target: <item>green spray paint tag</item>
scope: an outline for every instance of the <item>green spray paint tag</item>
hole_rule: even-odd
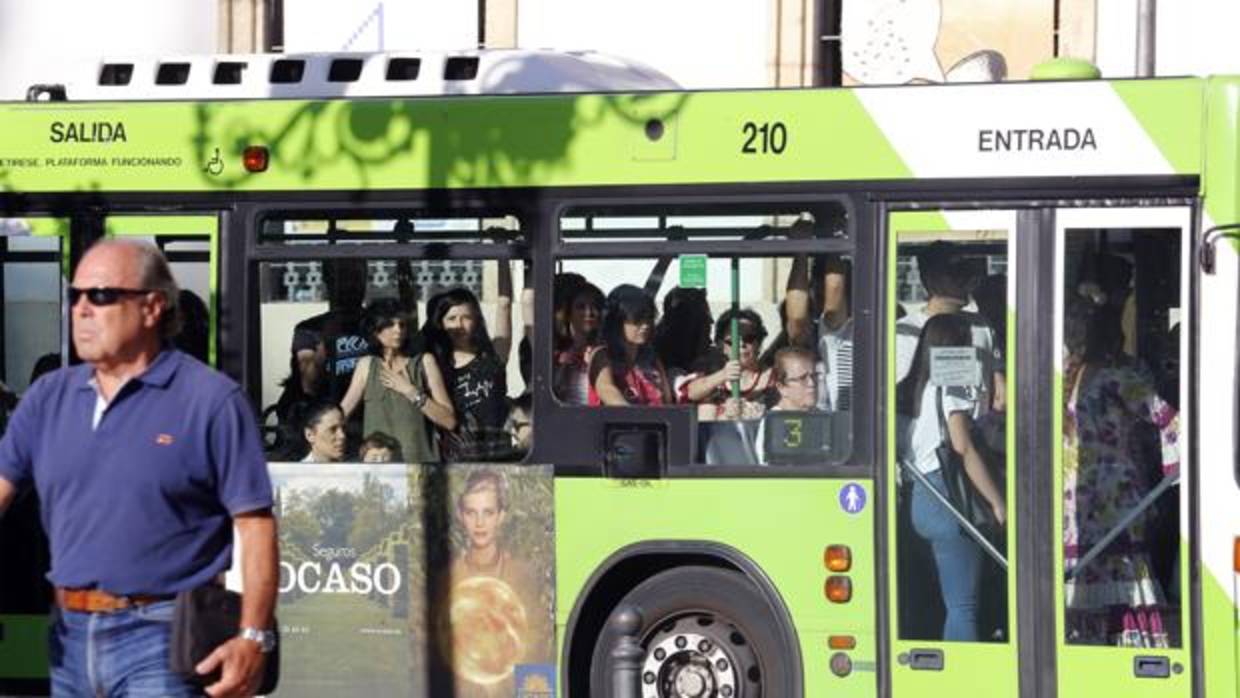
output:
[[[690,288],[705,289],[707,285],[707,256],[698,254],[679,255],[680,286],[684,288]]]

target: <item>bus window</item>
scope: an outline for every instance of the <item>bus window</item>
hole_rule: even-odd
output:
[[[61,354],[61,272],[59,260],[61,237],[7,237],[3,273],[4,291],[4,383],[14,395],[23,393],[36,376],[49,369],[59,367]]]
[[[1062,420],[1063,534],[1065,640],[1068,644],[1149,647],[1181,647],[1181,578],[1179,365],[1181,314],[1181,241],[1179,229],[1066,229],[1063,274]]]
[[[325,248],[323,257],[260,263],[262,350],[262,401],[272,460],[446,462],[519,461],[531,446],[532,405],[528,395],[528,366],[522,366],[520,345],[532,316],[529,302],[518,312],[514,289],[523,289],[527,275],[524,263],[505,259],[426,259],[337,256]],[[331,234],[338,245],[370,240],[367,230],[386,232],[408,221],[358,221]],[[469,229],[455,221],[434,226],[435,234],[456,239],[519,235],[519,230],[503,228]],[[321,244],[329,240],[311,233],[316,222],[280,221],[288,240]]]
[[[696,463],[711,465],[806,465],[844,462],[851,453],[853,394],[853,331],[851,299],[851,252],[838,241],[843,237],[842,214],[836,211],[749,211],[736,205],[720,210],[651,209],[628,215],[623,211],[575,211],[561,219],[561,234],[578,254],[560,260],[554,288],[553,391],[561,404],[577,406],[680,406],[696,415]],[[637,242],[642,254],[588,256],[595,244],[621,245]],[[722,252],[716,242],[764,240],[762,252]],[[660,247],[670,249],[666,255],[649,255]]]
[[[1006,346],[1009,286],[1007,271],[1009,233],[996,215],[993,229],[900,231],[896,251],[894,339],[895,478],[897,482],[896,533],[899,640],[974,642],[1005,642],[1009,639],[1006,546],[1006,484],[1009,474]]]

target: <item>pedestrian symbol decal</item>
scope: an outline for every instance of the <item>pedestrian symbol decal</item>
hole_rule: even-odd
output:
[[[849,483],[842,488],[839,494],[839,502],[841,507],[846,513],[853,514],[859,513],[864,509],[866,502],[866,493],[864,488],[858,483]]]

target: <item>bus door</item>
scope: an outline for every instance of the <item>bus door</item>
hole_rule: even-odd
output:
[[[887,520],[891,695],[1018,695],[1018,633],[1015,609],[1017,566],[1014,557],[1016,454],[1010,398],[1014,391],[1014,290],[1020,282],[1013,264],[1020,225],[1015,211],[922,211],[889,213],[887,361],[888,409]],[[972,474],[986,485],[965,492],[961,479]]]
[[[1190,207],[1044,209],[1014,211],[897,212],[890,214],[888,508],[892,694],[896,696],[983,690],[988,695],[1091,695],[1189,696],[1192,684],[1187,562],[1189,558],[1187,408],[1181,327],[1188,318]]]
[[[1058,697],[1067,698],[1100,695],[1151,696],[1191,696],[1192,683],[1189,583],[1190,549],[1188,429],[1187,373],[1189,304],[1191,207],[1126,209],[1061,209],[1055,212],[1054,373],[1037,379],[1053,395],[1054,617]],[[1053,614],[1040,614],[1048,624]]]
[[[168,259],[175,279],[181,290],[179,304],[184,323],[174,342],[178,348],[213,366],[217,366],[218,304],[217,288],[219,239],[218,217],[209,215],[162,215],[158,216],[110,215],[104,221],[105,236],[144,239],[158,246]]]
[[[0,430],[33,379],[59,366],[66,352],[67,333],[62,301],[66,243],[70,227],[68,218],[27,217],[0,219],[0,351]],[[0,695],[44,695],[48,694],[46,636],[52,594],[45,578],[50,562],[45,538],[40,522],[38,501],[32,489],[20,492],[0,522],[0,550],[4,551],[4,562],[0,567]]]

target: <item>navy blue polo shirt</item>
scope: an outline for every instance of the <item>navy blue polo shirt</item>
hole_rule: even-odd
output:
[[[41,499],[43,524],[50,540],[52,565],[48,577],[56,586],[101,589],[118,594],[169,594],[201,585],[230,566],[232,553],[232,516],[272,506],[272,489],[253,411],[236,383],[178,350],[166,347],[143,375],[127,381],[108,404],[96,427],[92,428],[98,395],[92,381],[93,369],[88,363],[55,371],[38,380],[23,397],[0,443],[0,476],[20,487],[32,478]]]

